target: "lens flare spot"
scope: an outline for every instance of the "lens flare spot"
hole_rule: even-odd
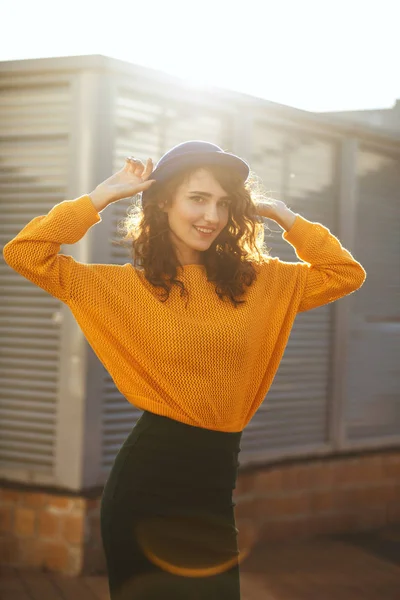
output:
[[[185,516],[154,517],[143,519],[136,525],[135,535],[143,553],[154,564],[169,573],[188,577],[206,577],[222,573],[232,568],[243,561],[248,555],[253,545],[251,541],[243,548],[239,550],[237,538],[238,531],[233,524],[217,518],[208,516]]]

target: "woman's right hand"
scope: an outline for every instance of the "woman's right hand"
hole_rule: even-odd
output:
[[[131,157],[127,157],[123,168],[98,185],[89,195],[98,213],[111,203],[137,194],[150,188],[155,180],[148,179],[153,171],[153,161],[149,158],[146,162],[145,166],[141,160]]]

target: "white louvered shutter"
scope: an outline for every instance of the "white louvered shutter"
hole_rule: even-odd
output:
[[[241,462],[256,461],[275,456],[289,456],[325,448],[330,441],[328,435],[329,396],[332,332],[332,304],[298,314],[281,363],[272,385],[263,403],[244,432]],[[334,186],[336,149],[332,142],[288,128],[276,127],[260,122],[254,127],[252,167],[261,179],[270,196],[285,201],[290,208],[312,221],[318,221],[335,232],[336,191]],[[283,260],[294,262],[298,260],[293,248],[282,237],[282,229],[274,222],[268,220],[268,226],[275,233],[266,235],[266,242],[272,256],[277,256]]]
[[[2,292],[0,323],[1,346],[0,351],[0,473],[6,478],[10,472],[24,480],[29,476],[30,480],[52,481],[54,475],[61,331],[59,326],[60,302],[9,268],[1,255],[0,266],[0,285]],[[0,126],[1,148],[0,193],[1,248],[14,237],[29,221],[38,215],[45,214],[57,203],[65,200],[68,173],[71,96],[70,78],[54,75],[8,73],[0,74]]]

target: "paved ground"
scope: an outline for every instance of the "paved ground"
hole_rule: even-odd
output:
[[[242,600],[400,600],[400,525],[372,534],[355,535],[339,538],[326,538],[295,543],[267,544],[258,545],[242,564]],[[106,576],[91,576],[70,578],[55,574],[2,567],[0,573],[0,600],[109,600]]]

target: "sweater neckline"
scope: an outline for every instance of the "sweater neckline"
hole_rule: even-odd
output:
[[[187,268],[205,268],[205,265],[201,264],[189,264],[185,265],[182,265],[182,267],[186,269]]]

